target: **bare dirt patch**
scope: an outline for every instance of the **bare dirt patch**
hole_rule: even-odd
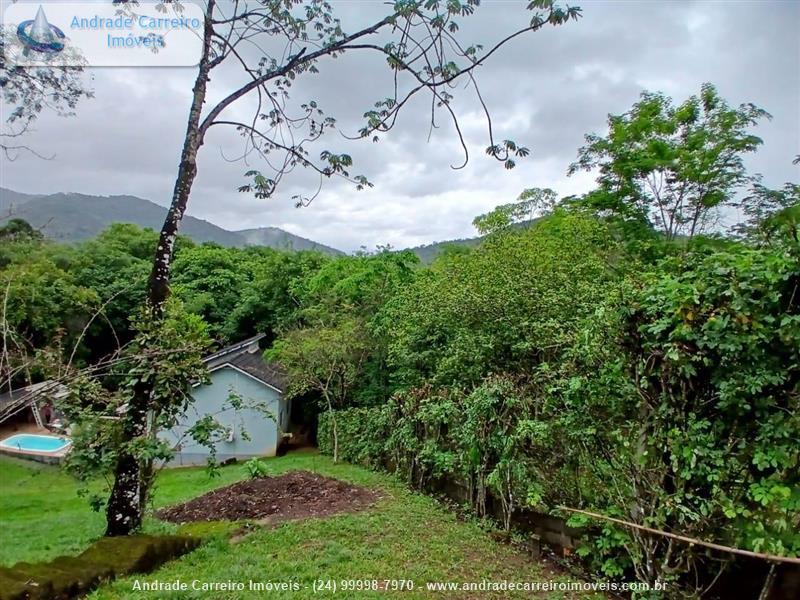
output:
[[[241,482],[215,490],[184,503],[157,511],[156,516],[161,519],[175,523],[228,520],[255,520],[268,523],[355,512],[374,504],[381,497],[375,491],[339,480],[326,477],[306,471],[295,471],[280,476],[266,477]]]

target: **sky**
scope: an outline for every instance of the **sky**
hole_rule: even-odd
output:
[[[532,151],[510,171],[483,152],[488,144],[485,119],[471,89],[456,89],[453,104],[471,156],[465,169],[452,169],[464,160],[454,129],[442,113],[429,137],[429,102],[422,99],[405,107],[396,127],[377,143],[348,141],[336,133],[311,150],[345,150],[354,157],[352,172],[365,174],[376,186],[363,192],[340,180],[326,180],[319,195],[308,207],[294,208],[293,194],[315,192],[319,179],[295,172],[270,200],[238,192],[246,170],[259,167],[258,160],[235,160],[242,152],[242,140],[233,129],[212,128],[199,154],[197,175],[187,213],[230,230],[274,226],[346,251],[385,245],[401,248],[476,235],[471,219],[501,204],[512,202],[527,187],[550,187],[563,196],[583,193],[593,188],[593,173],[566,174],[587,132],[605,133],[607,116],[626,112],[644,90],[665,92],[679,102],[698,92],[703,82],[712,82],[732,106],[751,101],[774,116],[753,131],[765,141],[761,149],[745,161],[751,172],[762,173],[767,186],[800,179],[800,167],[791,165],[800,148],[800,1],[638,1],[572,0],[584,10],[581,20],[524,35],[510,42],[478,70],[476,77],[492,117],[495,139],[513,139]],[[1,185],[25,193],[75,192],[99,195],[134,195],[168,206],[180,154],[196,69],[188,68],[93,68],[85,73],[95,97],[81,102],[74,116],[65,118],[43,113],[26,139],[27,145],[54,158],[46,161],[29,154],[0,164]],[[291,91],[295,105],[315,98],[345,134],[356,134],[371,104],[391,94],[391,76],[382,60],[356,54],[318,63],[321,74],[298,80]],[[473,16],[462,20],[461,40],[488,46],[531,18],[523,1],[485,0]],[[331,1],[346,31],[355,31],[380,18],[385,8],[378,0]],[[215,75],[209,86],[209,100],[223,97],[246,78],[232,68]],[[246,100],[232,107],[229,116],[245,116],[252,107]]]

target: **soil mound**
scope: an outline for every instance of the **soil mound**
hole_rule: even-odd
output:
[[[280,476],[266,477],[244,481],[218,489],[184,503],[157,511],[156,516],[162,520],[178,523],[225,520],[260,520],[266,522],[274,522],[324,516],[358,511],[372,505],[380,496],[373,490],[305,471],[295,471]]]

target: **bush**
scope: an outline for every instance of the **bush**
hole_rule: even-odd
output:
[[[387,406],[367,408],[354,408],[335,411],[339,440],[339,459],[352,463],[379,469],[384,466],[385,450],[384,445],[390,430],[387,419],[389,413]],[[333,455],[333,445],[332,424],[329,412],[320,414],[318,432],[318,445],[321,452],[329,455]]]
[[[268,467],[260,460],[255,456],[244,463],[244,469],[247,476],[251,479],[257,479],[266,476],[269,472]]]
[[[408,331],[398,337],[406,351],[407,373],[423,365],[382,407],[337,410],[340,455],[345,461],[397,471],[410,485],[427,491],[446,481],[462,483],[474,512],[485,514],[489,495],[509,526],[513,512],[526,508],[546,511],[562,506],[587,509],[655,528],[758,552],[794,556],[800,554],[800,537],[795,526],[800,512],[800,351],[800,263],[789,254],[731,244],[724,248],[700,247],[664,262],[650,274],[630,274],[582,297],[582,304],[564,302],[562,290],[550,290],[545,277],[536,304],[518,297],[519,308],[494,311],[503,318],[478,315],[472,324],[464,322],[479,293],[457,292],[458,279],[438,281],[437,293],[422,293],[394,314],[405,319]],[[605,523],[579,553],[590,559],[595,570],[615,579],[633,576],[650,583],[669,581],[680,597],[696,597],[731,557],[722,554],[710,558],[704,550]],[[320,420],[319,444],[323,452],[331,453],[330,414]],[[515,284],[520,279],[498,259],[492,273]],[[499,284],[497,293],[480,300],[480,307],[498,305],[508,296]],[[583,527],[593,521],[575,517],[570,522]],[[474,252],[461,268],[490,250]],[[443,325],[435,320],[447,311],[450,316]],[[517,243],[511,236],[493,244]],[[561,319],[557,309],[570,309]]]

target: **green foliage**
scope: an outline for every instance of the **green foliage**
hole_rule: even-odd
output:
[[[467,255],[453,257],[421,275],[389,303],[381,317],[382,332],[390,339],[389,358],[399,384],[416,385],[427,378],[438,384],[475,385],[492,372],[528,372],[540,362],[549,363],[575,340],[580,323],[595,311],[598,302],[606,293],[606,285],[617,277],[616,271],[630,265],[617,264],[617,244],[603,224],[587,216],[558,211],[528,229],[489,239],[478,249]]]
[[[800,480],[798,476],[800,417],[800,299],[796,298],[800,279],[800,264],[793,256],[743,249],[690,258],[673,274],[660,279],[645,290],[640,309],[631,317],[641,336],[638,369],[642,376],[637,387],[651,408],[641,425],[646,428],[651,455],[668,474],[672,489],[672,505],[663,517],[668,524],[685,531],[699,530],[701,536],[714,529],[732,543],[760,551],[780,554],[800,552],[800,538],[793,524],[800,508]]]
[[[381,460],[384,453],[383,446],[386,438],[391,432],[388,407],[380,406],[378,407],[362,407],[343,409],[336,412],[336,417],[340,448],[339,458],[349,463],[362,465],[374,468],[382,468]],[[330,412],[325,412],[320,415],[317,438],[319,448],[322,453],[332,455],[334,448],[332,416]]]
[[[243,468],[249,479],[255,479],[263,477],[267,475],[269,471],[265,463],[260,460],[255,456],[244,463]]]
[[[293,330],[276,343],[268,353],[269,358],[278,361],[286,367],[290,375],[289,395],[298,396],[310,391],[319,391],[330,405],[340,407],[346,404],[356,380],[360,377],[365,355],[369,350],[360,324],[353,319],[339,323],[334,327],[318,327]]]
[[[266,333],[268,343],[272,341],[278,336],[278,331],[293,321],[297,307],[296,299],[291,288],[296,282],[308,280],[331,259],[321,253],[313,251],[293,252],[281,252],[265,248],[250,248],[245,251],[245,260],[251,275],[237,290],[238,298],[235,305],[225,319],[221,326],[225,338],[232,340],[244,339],[258,333]]]
[[[319,394],[322,405],[329,411],[346,406],[357,382],[362,376],[364,362],[369,352],[368,342],[361,323],[353,318],[328,327],[322,326],[293,330],[276,343],[267,355],[270,359],[279,361],[287,370],[290,382],[287,393],[291,396],[299,396],[310,392]],[[338,461],[338,430],[333,416],[333,459]]]
[[[353,419],[348,411],[337,411],[337,423],[341,419],[343,456],[356,457],[360,463],[391,465],[419,488],[444,476],[456,475],[467,483],[476,511],[484,514],[487,494],[491,491],[503,505],[507,523],[519,506],[542,503],[544,470],[533,461],[532,448],[547,445],[547,426],[533,418],[549,409],[549,396],[562,376],[558,369],[572,359],[571,349],[585,340],[581,329],[608,295],[608,286],[620,277],[621,266],[617,264],[618,246],[602,223],[584,215],[559,211],[530,228],[491,238],[472,254],[451,256],[401,288],[378,316],[379,332],[390,340],[388,363],[402,391],[392,397],[384,411]],[[321,447],[327,451],[327,441],[321,429]],[[378,440],[370,440],[370,430],[376,430]],[[377,446],[386,431],[384,448]],[[364,426],[353,431],[353,421]]]
[[[227,318],[233,311],[239,300],[241,290],[247,281],[252,279],[251,263],[246,260],[247,256],[242,250],[225,248],[209,244],[204,244],[177,255],[173,264],[174,272],[172,286],[174,294],[183,300],[188,311],[201,316],[208,323],[212,325],[210,333],[214,337],[220,337]]]
[[[389,299],[414,279],[418,259],[411,253],[382,251],[374,255],[362,255],[329,261],[308,277],[294,280],[290,290],[299,307],[291,324],[284,328],[283,334],[267,355],[272,359],[281,362],[290,372],[291,394],[298,395],[308,392],[318,393],[327,408],[344,407],[349,403],[368,404],[383,401],[388,395],[390,385],[386,368],[387,348],[386,339],[380,333],[380,312]]]
[[[133,322],[136,334],[132,342],[113,365],[114,391],[108,391],[91,373],[79,372],[70,384],[70,396],[58,404],[72,426],[73,446],[65,465],[69,471],[84,482],[109,473],[121,454],[131,454],[146,465],[169,460],[174,452],[168,442],[156,435],[159,430],[172,428],[191,402],[191,384],[207,380],[207,369],[200,359],[209,343],[203,322],[198,317],[186,314],[178,302],[174,301],[169,304],[165,317],[157,323],[145,311]],[[135,417],[129,409],[131,399],[143,382],[152,389],[148,405],[148,429],[128,440],[123,435],[127,420]],[[213,455],[214,441],[208,431],[210,425],[201,419],[195,429],[189,432],[197,442],[208,446]],[[96,510],[103,505],[93,493],[89,501]]]
[[[29,357],[38,349],[58,346],[66,363],[72,355],[74,365],[93,364],[103,360],[133,339],[133,318],[144,304],[146,287],[158,234],[150,229],[119,223],[111,226],[94,239],[71,246],[48,242],[35,235],[31,237],[15,235],[0,242],[0,295],[8,293],[7,316],[9,326]],[[179,235],[174,268],[175,295],[182,300],[187,311],[199,315],[206,321],[211,335],[222,342],[239,340],[264,331],[272,341],[280,328],[293,321],[297,305],[289,287],[297,280],[307,279],[329,259],[320,253],[279,251],[268,248],[224,248],[211,244],[197,246],[189,239]]]
[[[95,253],[114,251],[131,257],[149,262],[152,258],[158,241],[158,232],[150,228],[142,228],[132,223],[114,223],[98,234],[96,238],[87,242],[86,246],[94,246]],[[180,237],[177,242],[178,247],[193,247],[194,243],[188,238]]]
[[[763,141],[747,131],[770,114],[752,104],[743,104],[734,109],[721,97],[713,85],[705,83],[698,96],[692,96],[677,107],[665,94],[644,92],[640,100],[625,114],[609,117],[609,131],[607,137],[591,134],[586,136],[586,145],[579,150],[579,160],[570,167],[570,171],[599,169],[599,190],[586,198],[595,209],[608,212],[625,221],[651,221],[670,241],[680,236],[692,237],[712,224],[717,208],[732,203],[738,190],[750,182],[743,163],[743,155],[755,151]]]
[[[34,228],[26,221],[20,218],[13,218],[0,228],[0,242],[5,243],[9,242],[32,241],[39,241],[43,239],[42,233]]]
[[[7,343],[29,353],[34,349],[65,343],[75,342],[94,311],[99,308],[100,300],[96,292],[83,284],[70,269],[68,264],[61,263],[58,256],[48,248],[39,248],[29,255],[26,251],[30,247],[24,243],[21,252],[13,262],[0,271],[0,295],[3,307],[3,319],[10,330]]]
[[[63,362],[79,365],[98,362],[130,341],[133,335],[131,317],[138,312],[144,301],[144,292],[157,235],[154,231],[127,224],[115,224],[94,239],[74,246],[62,245],[42,240],[40,236],[25,237],[15,236],[0,243],[0,281],[3,297],[7,294],[6,318],[16,340],[29,361],[36,350],[58,348]],[[179,252],[192,245],[188,239],[179,238]]]
[[[761,245],[784,246],[796,253],[800,245],[800,185],[788,182],[780,189],[772,189],[765,187],[759,179],[754,184],[750,194],[741,204],[746,220],[735,227],[735,231],[744,238]]]
[[[339,429],[339,454],[347,460],[396,471],[413,486],[434,490],[443,480],[457,480],[467,488],[471,507],[483,515],[490,495],[500,507],[507,528],[515,512],[527,507],[545,511],[559,505],[582,507],[648,526],[752,550],[796,556],[800,550],[796,524],[800,510],[799,452],[800,426],[798,295],[800,264],[795,254],[771,248],[755,249],[731,241],[697,237],[682,255],[667,258],[653,268],[637,262],[617,238],[615,224],[594,219],[581,211],[562,207],[527,230],[503,230],[470,254],[449,256],[399,290],[378,315],[379,331],[390,340],[388,364],[394,375],[393,394],[382,407],[338,411],[321,419],[320,448],[330,453],[332,423]],[[646,582],[668,581],[685,596],[698,593],[685,575],[696,569],[709,573],[705,555],[692,547],[601,522],[581,552],[598,572],[613,578],[635,577]],[[574,525],[589,525],[591,521],[572,518]]]
[[[515,203],[498,206],[493,211],[475,218],[473,224],[480,234],[486,235],[506,230],[512,225],[532,221],[536,215],[547,213],[552,211],[556,204],[557,196],[553,190],[549,189],[531,188],[523,192]]]
[[[131,317],[137,313],[145,301],[145,287],[150,271],[150,260],[158,237],[154,231],[127,224],[114,224],[95,239],[86,242],[77,247],[74,261],[69,268],[76,278],[88,287],[96,291],[102,304],[102,310],[94,319],[82,342],[88,361],[95,362],[115,351],[122,345],[129,342],[133,337]],[[184,240],[180,240],[181,249],[185,244]]]
[[[575,453],[588,481],[598,485],[582,487],[580,498],[597,512],[698,538],[767,553],[797,555],[800,548],[796,525],[800,509],[800,481],[797,477],[800,397],[797,352],[797,287],[800,282],[800,262],[786,254],[731,245],[721,249],[702,247],[682,258],[670,260],[626,291],[627,301],[607,310],[604,341],[616,330],[617,355],[607,356],[584,387],[577,422],[603,424],[603,429],[584,427],[586,455]],[[708,573],[704,555],[687,546],[603,523],[600,534],[586,546],[596,568],[611,574],[630,568],[641,581],[687,583],[683,576],[694,568]],[[588,345],[583,353],[588,358],[594,353]]]

